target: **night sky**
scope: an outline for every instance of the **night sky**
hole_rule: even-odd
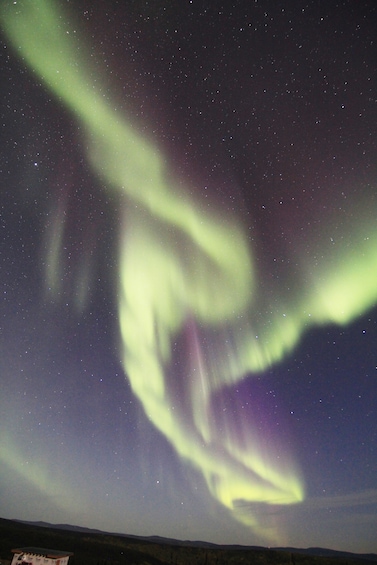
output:
[[[302,1],[98,0],[4,0],[1,5],[1,176],[0,205],[1,214],[0,515],[5,518],[73,524],[115,532],[246,545],[316,547],[377,553],[377,3],[373,1]]]

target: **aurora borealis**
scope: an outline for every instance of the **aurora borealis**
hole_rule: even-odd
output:
[[[39,266],[19,264],[33,274],[28,307],[9,309],[3,374],[20,371],[19,379],[4,380],[11,408],[3,410],[5,432],[0,453],[5,469],[2,485],[12,472],[32,502],[21,517],[22,497],[6,504],[11,516],[75,523],[111,530],[183,538],[188,536],[220,542],[331,546],[324,533],[304,534],[296,524],[312,513],[339,508],[332,548],[374,551],[369,534],[376,524],[376,514],[363,506],[376,507],[375,404],[364,414],[370,439],[359,438],[355,453],[364,445],[365,479],[342,482],[328,494],[305,469],[326,477],[324,454],[317,471],[311,462],[318,452],[309,437],[322,437],[324,453],[339,432],[339,446],[348,437],[357,398],[369,402],[375,386],[369,367],[359,384],[349,368],[367,364],[376,370],[374,348],[351,344],[356,356],[343,365],[350,351],[346,336],[361,324],[376,334],[374,309],[377,301],[376,150],[373,133],[376,97],[370,64],[363,60],[369,92],[357,106],[355,77],[347,76],[342,101],[314,103],[320,89],[327,94],[329,78],[319,66],[327,51],[307,46],[306,57],[323,77],[311,93],[312,69],[306,77],[300,53],[292,58],[298,71],[284,74],[289,57],[278,58],[277,36],[286,41],[291,32],[300,51],[306,41],[292,30],[303,15],[293,4],[289,7],[291,28],[276,24],[269,48],[255,42],[251,63],[245,54],[237,73],[260,80],[253,96],[224,82],[224,103],[214,104],[223,79],[217,78],[217,56],[228,69],[235,53],[224,54],[235,35],[226,36],[226,9],[198,11],[223,38],[211,54],[212,67],[200,80],[212,83],[209,128],[204,127],[205,109],[198,112],[178,135],[191,96],[183,104],[181,80],[170,83],[163,71],[145,72],[150,65],[132,55],[144,49],[145,58],[155,43],[172,58],[175,35],[181,25],[183,39],[195,33],[184,22],[193,1],[181,8],[107,4],[90,7],[40,1],[6,3],[1,14],[8,63],[26,75],[37,102],[30,104],[42,125],[44,106],[60,136],[51,134],[31,161],[39,169],[39,155],[46,154],[45,176],[39,181],[26,173],[15,190],[28,211],[32,201],[39,210],[27,238],[38,240]],[[327,436],[318,431],[324,423],[319,414],[310,423],[311,401],[305,406],[305,387],[320,389],[312,384],[335,363],[322,349],[344,340],[344,351],[335,356],[339,365],[325,379],[339,400],[339,422]],[[257,33],[273,6],[234,5],[227,18],[248,21],[238,32]],[[342,520],[354,524],[345,508],[360,508],[365,541],[342,540]],[[286,77],[285,99],[253,125],[263,107],[257,96],[284,92],[272,76]],[[33,371],[24,376],[23,355],[8,356],[28,326]],[[173,101],[163,109],[146,103],[148,90],[158,93],[163,84]],[[221,134],[221,124],[232,124],[233,114],[249,118],[236,122],[245,135],[232,147],[236,133]],[[117,76],[114,80],[104,45],[114,38],[113,61]],[[344,2],[345,26],[353,27],[352,2]],[[184,150],[185,140],[201,139],[201,149]],[[141,71],[154,78],[141,89],[136,78]],[[367,33],[355,41],[365,58]],[[120,53],[133,34],[141,43]],[[325,18],[309,3],[310,18]],[[270,116],[281,113],[280,132]],[[35,417],[42,432],[24,421]],[[288,423],[302,410],[292,433]],[[213,149],[210,135],[219,137],[219,148]],[[308,119],[308,133],[295,123]],[[277,388],[286,402],[272,400]],[[156,495],[152,486],[165,484],[163,492]],[[42,136],[30,122],[30,136]],[[144,33],[137,31],[139,18],[144,20]],[[368,1],[362,9],[377,15]],[[323,140],[311,130],[322,127]],[[101,519],[95,519],[95,507],[101,507]],[[38,97],[47,97],[37,112]],[[273,74],[256,71],[271,66]],[[295,95],[299,110],[291,110]],[[233,102],[233,111],[220,107]],[[316,361],[304,370],[311,355]],[[35,194],[29,201],[22,190]],[[166,31],[160,37],[158,21]],[[122,80],[124,101],[118,92]],[[334,461],[328,468],[336,476]],[[245,41],[240,35],[237,51]],[[357,57],[351,67],[359,69]]]

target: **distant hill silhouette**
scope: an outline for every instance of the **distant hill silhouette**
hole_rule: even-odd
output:
[[[356,554],[320,548],[299,549],[290,547],[269,549],[255,546],[250,547],[237,545],[218,545],[206,542],[169,539],[156,536],[144,537],[115,533],[104,532],[99,530],[66,524],[52,524],[45,522],[28,522],[17,520],[0,519],[0,560],[9,560],[12,556],[11,549],[18,547],[27,546],[51,548],[73,552],[69,565],[196,565],[244,565],[250,562],[254,565],[353,565],[377,562],[377,554]]]

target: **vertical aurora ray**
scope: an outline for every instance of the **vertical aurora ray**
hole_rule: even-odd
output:
[[[263,449],[263,434],[241,419],[240,428],[236,431],[226,415],[215,418],[211,398],[227,385],[238,382],[249,372],[264,370],[287,355],[309,327],[329,323],[347,323],[375,303],[377,298],[377,233],[372,223],[350,229],[347,241],[341,244],[334,255],[327,254],[320,265],[303,264],[305,282],[292,299],[276,305],[272,314],[260,310],[259,305],[267,302],[262,283],[258,282],[249,246],[240,223],[215,211],[204,211],[194,199],[172,179],[163,157],[153,143],[139,132],[127,116],[121,116],[102,94],[98,77],[92,72],[79,39],[52,1],[36,0],[1,7],[3,26],[17,53],[64,105],[68,107],[86,133],[89,163],[104,183],[118,192],[124,211],[119,247],[119,318],[123,363],[133,390],[151,421],[170,442],[178,454],[201,472],[213,497],[231,512],[235,518],[261,535],[274,538],[277,532],[271,532],[259,523],[257,513],[241,510],[254,503],[289,504],[300,502],[304,495],[300,476],[288,453],[278,459],[273,448]],[[180,386],[179,410],[174,409],[174,344],[178,339],[185,343],[186,358],[184,382]],[[137,204],[131,215],[127,204],[132,201]],[[59,258],[59,236],[53,257]]]

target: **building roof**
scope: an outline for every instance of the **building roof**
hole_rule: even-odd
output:
[[[12,553],[21,553],[37,555],[49,558],[56,559],[74,555],[72,552],[51,549],[32,547],[23,547],[21,548],[12,549]]]

